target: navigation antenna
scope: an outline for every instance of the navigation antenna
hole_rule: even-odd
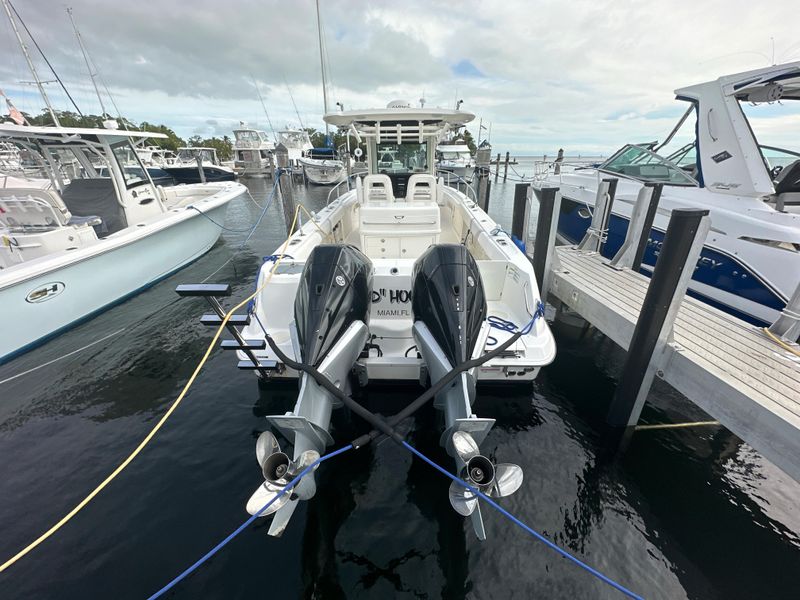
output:
[[[42,82],[39,77],[34,65],[12,15],[8,0],[2,0],[3,6],[7,15],[32,75],[42,97],[50,113],[56,127],[60,127],[60,123],[46,93]]]

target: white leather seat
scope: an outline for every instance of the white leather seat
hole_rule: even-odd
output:
[[[437,203],[437,182],[435,176],[428,174],[413,174],[408,180],[406,196],[406,201],[410,203]]]
[[[394,202],[394,198],[391,180],[386,174],[372,174],[364,177],[363,184],[363,190],[364,204],[383,203],[390,203]]]

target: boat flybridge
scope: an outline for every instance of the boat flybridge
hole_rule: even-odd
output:
[[[303,129],[295,129],[287,126],[287,128],[277,131],[277,146],[281,146],[287,151],[288,161],[288,166],[297,169],[301,169],[300,160],[306,152],[312,150],[313,148],[308,132]]]
[[[255,450],[266,479],[247,504],[253,515],[307,462],[331,444],[330,418],[339,401],[301,368],[299,373],[281,360],[281,355],[314,367],[344,392],[371,382],[438,382],[471,359],[484,359],[437,392],[433,404],[445,414],[441,443],[454,458],[459,472],[493,496],[512,494],[522,483],[522,470],[514,464],[494,464],[478,450],[495,422],[472,412],[477,381],[509,384],[533,381],[542,366],[555,359],[554,339],[541,314],[543,310],[532,266],[510,237],[471,199],[434,176],[434,150],[439,139],[453,127],[469,122],[474,116],[458,110],[415,108],[396,102],[385,109],[338,112],[325,115],[323,119],[367,144],[369,172],[355,180],[355,187],[318,212],[289,238],[279,262],[268,262],[261,268],[257,284],[263,287],[256,297],[241,336],[251,345],[238,353],[244,369],[251,351],[266,379],[299,379],[299,396],[292,412],[267,418],[273,428],[292,444],[294,453],[283,453],[274,434],[268,430],[259,438]],[[269,532],[279,536],[298,502],[314,496],[315,481],[308,475],[295,486],[292,497],[282,496],[265,514],[276,513]],[[450,492],[451,505],[462,515],[469,515],[479,539],[486,538],[476,497],[455,485]],[[392,155],[389,168],[382,157]]]
[[[461,178],[466,178],[472,175],[475,169],[475,163],[469,146],[461,140],[457,140],[451,143],[444,143],[437,146],[436,149],[437,169],[441,172],[449,172]]]
[[[233,149],[234,155],[234,170],[239,176],[262,177],[270,173],[272,162],[272,154],[275,148],[275,143],[270,139],[265,131],[248,128],[243,126],[233,130],[235,140]]]
[[[36,159],[51,181],[47,190],[19,179],[0,188],[0,304],[3,308],[0,362],[10,359],[68,327],[144,289],[203,255],[217,241],[221,229],[211,220],[223,222],[228,203],[246,190],[236,182],[162,188],[155,185],[130,140],[166,137],[155,133],[86,128],[36,127],[1,124],[0,137]],[[64,164],[69,164],[69,179],[64,177]]]
[[[304,175],[309,182],[319,185],[332,185],[337,184],[343,180],[346,175],[345,163],[337,158],[334,148],[329,147],[322,148],[313,148],[305,152],[299,160],[300,165],[302,166]]]
[[[561,168],[561,173],[550,171],[533,184],[536,189],[559,186],[563,202],[557,231],[561,242],[578,244],[590,225],[598,190],[604,178],[617,178],[617,186],[603,254],[612,258],[622,245],[638,193],[645,185],[664,184],[642,269],[651,273],[673,208],[688,207],[709,209],[711,227],[689,287],[689,294],[757,325],[773,323],[800,282],[800,129],[794,126],[800,105],[800,61],[737,74],[676,90],[677,99],[689,103],[687,111],[663,143],[627,144],[598,167]],[[771,138],[779,136],[793,144],[793,149],[779,148]],[[789,118],[777,127],[781,114]]]

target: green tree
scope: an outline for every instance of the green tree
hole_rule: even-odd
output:
[[[233,146],[230,138],[226,135],[221,138],[214,137],[203,139],[197,144],[192,144],[198,146],[214,148],[220,161],[226,161],[231,159],[233,155]],[[195,138],[190,138],[190,143],[193,139]]]

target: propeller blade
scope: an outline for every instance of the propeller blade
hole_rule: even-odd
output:
[[[266,459],[271,455],[277,452],[280,452],[280,446],[276,437],[271,431],[264,431],[258,438],[256,444],[256,457],[259,464],[263,469]]]
[[[265,481],[253,494],[247,502],[246,509],[249,514],[254,515],[275,496],[282,487],[276,487]],[[272,504],[264,511],[259,516],[267,516],[277,511],[289,501],[291,494],[291,489]]]
[[[294,463],[291,466],[289,470],[290,475],[295,476],[312,464],[320,458],[320,454],[313,450],[306,450],[301,454],[299,459]]]
[[[478,498],[469,490],[454,480],[449,487],[449,499],[452,506],[456,511],[463,516],[468,516],[473,513],[478,503]]]
[[[495,478],[494,485],[487,491],[487,495],[498,498],[509,496],[518,490],[522,484],[523,480],[523,471],[519,465],[507,463],[501,463],[496,465],[495,470]]]
[[[468,462],[470,459],[479,454],[479,447],[473,438],[469,433],[462,431],[455,431],[451,438],[454,450],[464,463]]]

